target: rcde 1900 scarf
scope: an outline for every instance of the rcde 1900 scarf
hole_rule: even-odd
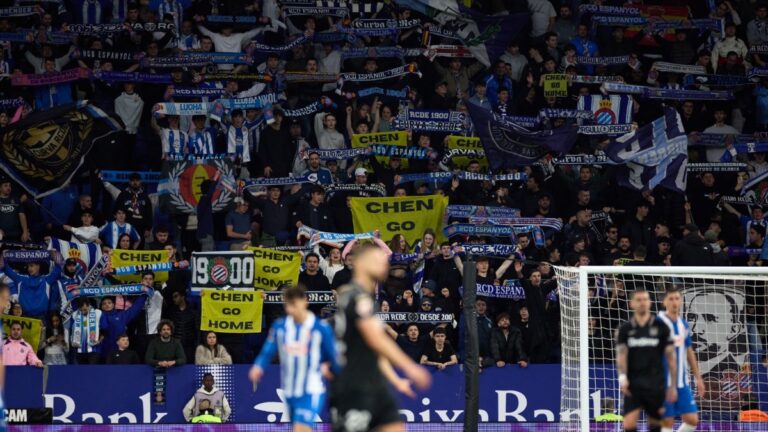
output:
[[[457,173],[447,172],[425,173],[405,174],[399,175],[396,184],[419,181],[432,182],[450,182],[454,177],[464,181],[523,181],[527,180],[527,176],[524,172],[510,174],[490,175],[463,171]]]

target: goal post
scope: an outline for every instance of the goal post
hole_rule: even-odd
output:
[[[714,422],[735,421],[742,406],[751,404],[764,410],[768,409],[768,382],[763,344],[765,334],[768,282],[768,267],[673,267],[651,266],[588,266],[584,267],[555,267],[559,295],[562,363],[561,374],[560,421],[572,430],[588,431],[595,418],[609,410],[620,414],[623,397],[619,391],[614,359],[615,331],[632,315],[629,306],[629,294],[640,286],[651,294],[653,314],[664,311],[662,301],[664,292],[673,287],[681,292],[683,299],[681,314],[689,323],[688,334],[704,377],[706,392],[700,392],[690,378],[702,420]]]

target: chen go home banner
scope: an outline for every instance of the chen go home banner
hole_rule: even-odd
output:
[[[130,250],[114,249],[111,255],[111,264],[112,268],[133,266],[139,267],[144,265],[164,263],[171,261],[167,250]],[[141,282],[141,273],[139,270],[137,274],[116,276],[116,278],[122,282]],[[155,282],[164,282],[168,280],[168,271],[156,271],[155,276]]]
[[[407,147],[408,143],[408,131],[388,131],[390,132],[385,132],[362,134],[353,134],[351,139],[352,147],[355,148],[362,148],[369,147],[373,145],[383,145]],[[380,163],[385,167],[389,165],[389,156],[375,156]],[[408,167],[408,160],[405,158],[401,158],[401,167],[406,168]]]
[[[248,250],[252,251],[255,262],[256,272],[253,286],[267,290],[273,290],[277,289],[284,284],[297,285],[299,276],[301,263],[301,255],[296,252],[279,251],[271,249],[255,247],[249,247]]]
[[[430,196],[386,198],[351,198],[351,208],[355,233],[379,230],[384,241],[389,241],[395,234],[401,234],[405,236],[409,244],[414,244],[420,239],[427,228],[432,228],[438,235],[438,242],[442,240],[443,215],[448,204],[448,197],[439,195],[428,195]]]
[[[200,330],[227,333],[260,333],[262,326],[262,316],[263,300],[261,292],[253,291],[249,292],[211,289],[203,289],[201,293],[201,323]]]
[[[220,251],[216,252],[193,252],[192,261],[192,277],[191,286],[194,293],[206,288],[217,289],[226,288],[236,290],[247,290],[252,291],[254,286],[255,268],[254,254],[250,251]]]

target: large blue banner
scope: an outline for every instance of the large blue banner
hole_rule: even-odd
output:
[[[184,366],[168,370],[165,405],[155,405],[153,391],[153,369],[147,366],[51,366],[43,395],[43,370],[30,367],[7,367],[6,408],[24,408],[51,407],[55,424],[75,423],[184,423],[182,408],[200,385],[203,373],[212,372],[216,381],[216,387],[224,391],[233,409],[230,421],[240,423],[271,423],[288,421],[282,394],[278,388],[279,378],[277,366],[269,368],[263,380],[255,390],[247,377],[249,365],[221,366]],[[560,386],[560,365],[532,365],[525,369],[515,366],[485,369],[480,376],[480,417],[483,422],[537,422],[556,421],[558,417]],[[416,399],[401,398],[401,414],[407,422],[426,423],[459,423],[463,421],[464,399],[464,380],[463,373],[458,366],[434,372],[434,384],[429,391],[419,394]],[[328,413],[323,413],[322,420],[329,421]]]
[[[231,423],[288,423],[288,418],[279,384],[278,366],[270,366],[256,390],[247,378],[250,365],[220,366],[184,366],[170,369],[167,374],[166,403],[155,405],[153,390],[153,369],[147,366],[105,366],[50,366],[46,384],[42,368],[7,366],[5,393],[6,408],[52,408],[54,424],[87,424],[145,423],[184,424],[182,408],[201,384],[203,374],[209,372],[215,376],[216,387],[225,392],[232,408]],[[558,422],[571,418],[574,413],[560,413],[561,374],[560,365],[531,365],[524,369],[514,366],[484,369],[480,376],[480,418],[483,423]],[[463,423],[464,397],[464,374],[457,365],[442,371],[434,371],[433,387],[414,399],[400,398],[401,414],[404,420],[414,423]],[[618,403],[620,396],[616,388],[616,373],[612,364],[596,365],[590,367],[590,417],[599,416],[604,399],[609,398]],[[768,394],[768,371],[762,364],[756,364],[751,372],[752,392],[758,395]],[[768,411],[768,401],[758,397],[761,410]],[[705,420],[723,420],[714,416],[708,411]],[[326,422],[330,419],[325,411],[320,417]],[[739,391],[742,395],[750,391],[748,386]]]

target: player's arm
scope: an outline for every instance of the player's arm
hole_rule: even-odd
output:
[[[664,351],[664,355],[668,365],[669,372],[669,376],[673,377],[677,377],[677,365],[675,349],[670,330],[668,326],[664,325],[659,326],[661,333],[660,340],[665,343]],[[670,386],[666,390],[666,398],[667,402],[672,403],[676,402],[677,398],[677,383],[675,378]]]
[[[276,335],[275,327],[280,321],[276,321],[273,325],[269,332],[268,337],[259,355],[255,360],[253,365],[249,373],[249,377],[252,382],[257,383],[263,375],[265,367],[272,361],[277,350]]]
[[[629,382],[627,376],[627,354],[628,350],[627,343],[627,336],[626,325],[622,325],[617,332],[616,355],[616,366],[618,374],[619,385],[621,392],[626,395],[630,395],[629,388]]]
[[[368,315],[357,320],[356,325],[363,338],[367,345],[381,357],[385,358],[393,366],[400,368],[419,388],[424,389],[428,387],[431,380],[431,376],[427,371],[417,364],[401,350],[392,338],[387,336],[384,331],[381,323],[374,315]]]
[[[688,363],[691,370],[694,375],[696,383],[698,393],[702,394],[706,392],[706,388],[701,372],[695,353],[692,347],[688,347],[686,351]]]
[[[618,374],[618,378],[620,389],[624,394],[629,395],[629,382],[627,376],[627,348],[626,344],[621,344],[616,346],[616,366]]]
[[[382,357],[379,357],[378,365],[380,370],[384,376],[398,392],[415,399],[416,395],[411,388],[409,380],[399,377],[389,361]]]

